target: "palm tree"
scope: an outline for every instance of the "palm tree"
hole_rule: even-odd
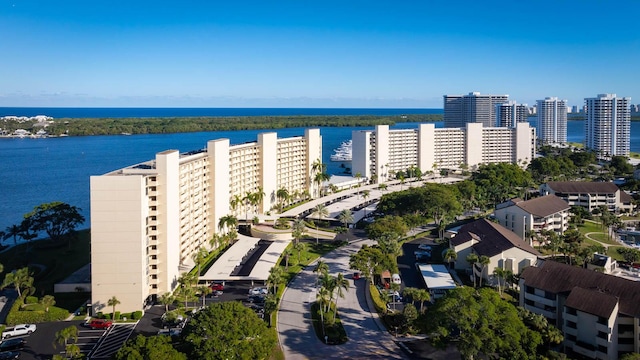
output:
[[[112,320],[115,321],[115,316],[116,314],[115,309],[117,305],[121,303],[116,297],[117,296],[112,296],[107,302],[107,306],[111,306],[112,308]]]
[[[265,299],[264,309],[265,315],[266,316],[268,317],[269,321],[269,327],[271,327],[271,316],[273,312],[277,310],[278,306],[278,298],[273,294],[268,294]]]
[[[246,192],[245,196],[242,199],[244,203],[245,207],[245,222],[248,223],[249,221],[248,214],[249,208],[254,202],[255,195],[254,194],[250,192]]]
[[[201,245],[198,250],[192,254],[192,258],[197,266],[198,269],[197,274],[199,277],[201,274],[201,267],[208,255],[208,251],[203,247]]]
[[[294,248],[297,252],[298,258],[298,264],[300,264],[301,260],[301,252],[303,252],[306,248],[306,244],[301,242],[296,242],[298,243],[294,244]]]
[[[359,172],[357,172],[354,177],[355,177],[357,181],[357,186],[358,190],[357,194],[359,199],[360,191],[359,193],[360,183],[360,179],[362,178],[362,174]]]
[[[466,261],[470,264],[472,269],[472,273],[474,288],[476,287],[476,278],[474,270],[473,270],[475,265],[478,261],[479,260],[478,255],[474,253],[470,253],[466,258]]]
[[[482,287],[482,280],[484,275],[484,271],[486,267],[490,264],[490,259],[489,257],[485,255],[481,255],[478,260],[478,262],[481,266],[481,274],[479,284],[480,287]]]
[[[20,226],[15,224],[6,228],[6,232],[4,233],[3,240],[6,240],[12,237],[14,241],[14,245],[17,245],[17,237],[19,237],[22,231],[21,230]]]
[[[317,245],[319,241],[318,237],[319,227],[319,222],[321,218],[329,216],[328,215],[328,211],[324,204],[318,204],[313,208],[313,212],[312,214],[313,216],[314,214],[318,221],[316,224],[316,243]]]
[[[284,250],[283,254],[285,259],[285,270],[288,270],[289,260],[289,259],[292,254],[292,248],[288,247]]]
[[[327,173],[323,172],[319,172],[321,173],[317,173],[314,177],[314,182],[317,184],[318,188],[318,193],[320,197],[323,196],[322,189],[322,183],[329,180],[330,177]]]
[[[242,198],[237,194],[235,194],[230,201],[230,206],[234,213],[235,214],[238,207],[238,206],[242,204]]]
[[[306,228],[304,221],[301,219],[296,219],[293,221],[292,228],[292,236],[294,239],[294,243],[296,243],[297,244],[304,235]]]
[[[75,343],[78,339],[78,328],[75,326],[69,326],[69,327],[62,329],[55,333],[56,343],[60,344],[65,346],[65,349],[69,344],[69,340],[73,339]],[[55,343],[54,346],[55,348]]]
[[[401,185],[401,191],[403,188],[403,186],[405,182],[405,176],[403,172],[399,172],[401,173],[398,173],[397,177],[400,181]]]
[[[202,285],[198,287],[198,291],[201,297],[202,301],[202,307],[206,306],[205,305],[205,302],[206,296],[212,293],[213,292],[212,288],[206,285]]]
[[[318,261],[315,268],[314,268],[313,272],[317,273],[316,283],[316,287],[319,280],[321,274],[327,273],[329,270],[328,264],[321,260],[318,260]]]
[[[504,280],[505,274],[505,270],[499,267],[495,267],[493,273],[496,278],[497,278],[498,282],[498,286],[499,294],[502,294],[501,282],[503,278]]]
[[[320,290],[325,289],[328,291],[329,297],[329,302],[325,305],[327,305],[325,311],[326,312],[328,312],[329,308],[330,302],[333,298],[333,294],[336,288],[336,278],[327,272],[323,272],[321,276],[320,277],[320,282],[321,286]]]
[[[266,195],[262,187],[259,186],[253,196],[253,203],[254,207],[256,207],[262,203]],[[256,209],[256,212],[261,214],[263,212],[261,208],[258,212],[258,209]]]
[[[454,249],[450,248],[448,248],[443,255],[443,257],[444,261],[448,263],[449,267],[450,270],[451,268],[451,262],[455,261],[457,258],[457,254]]]
[[[30,275],[28,267],[25,267],[6,274],[4,281],[2,285],[3,288],[9,285],[13,284],[16,289],[18,293],[18,296],[21,300],[23,295],[22,291],[24,290],[33,289],[33,284],[34,278]]]
[[[348,223],[354,222],[354,218],[352,212],[348,209],[344,209],[339,213],[338,218],[344,225],[344,227],[348,229]]]
[[[382,191],[383,192],[388,189],[386,188],[388,187],[387,184],[379,184],[378,189]]]
[[[333,320],[335,321],[338,310],[337,302],[338,304],[338,298],[344,298],[345,295],[343,291],[349,291],[349,287],[350,285],[348,279],[346,279],[342,273],[338,273],[337,277],[335,280],[336,292],[335,309],[334,314],[334,318]]]
[[[55,305],[56,302],[54,296],[50,295],[46,295],[40,300],[40,304],[45,308],[45,312],[49,312],[49,308]]]
[[[285,188],[281,188],[276,191],[276,197],[279,201],[279,211],[282,212],[284,205],[285,201],[287,201],[290,197],[289,191]]]
[[[277,294],[277,288],[283,281],[284,272],[280,266],[274,266],[269,272],[269,276],[266,283],[273,287],[273,294]]]
[[[420,301],[421,306],[420,307],[420,312],[423,313],[424,311],[424,303],[431,300],[430,294],[428,290],[426,289],[418,289],[416,292],[414,299],[418,301]]]
[[[167,292],[163,294],[159,297],[159,299],[160,303],[165,306],[165,312],[167,312],[169,311],[168,307],[174,302],[174,298],[172,294],[168,292]]]
[[[226,228],[227,232],[231,229],[235,228],[237,226],[238,222],[237,218],[233,215],[229,214],[224,216],[223,216],[219,219],[218,226],[219,232],[223,232]]]
[[[323,332],[323,337],[325,333],[324,327],[325,329],[324,316],[324,311],[325,305],[329,304],[331,299],[329,291],[325,288],[321,287],[317,293],[316,295],[316,299],[320,313]]]
[[[362,193],[363,200],[365,201],[364,208],[363,206],[364,212],[364,216],[366,219],[366,202],[370,195],[370,190],[364,190]]]

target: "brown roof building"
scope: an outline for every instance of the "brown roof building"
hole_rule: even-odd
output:
[[[590,212],[594,209],[600,206],[606,206],[611,212],[629,211],[633,211],[633,206],[628,195],[622,191],[614,184],[610,182],[582,182],[575,181],[571,182],[548,182],[540,186],[540,195],[546,195],[553,194],[565,201],[571,206],[580,206],[584,207]]]
[[[546,195],[526,201],[516,198],[500,204],[496,206],[494,213],[497,221],[502,225],[513,232],[522,239],[526,238],[528,233],[538,233],[544,230],[554,231],[560,234],[567,230],[569,224],[570,208],[567,202],[554,195]]]
[[[472,270],[466,258],[469,254],[473,253],[479,256],[486,256],[490,258],[490,264],[483,269],[477,266],[473,269],[476,276],[480,276],[490,282],[495,282],[492,271],[497,267],[510,271],[515,274],[520,273],[525,267],[533,265],[537,260],[539,252],[511,231],[498,224],[485,219],[479,219],[461,227],[450,240],[450,247],[456,251],[457,257],[455,264],[456,268],[466,268]]]
[[[575,353],[595,359],[617,359],[621,354],[640,351],[640,345],[637,340],[640,334],[640,282],[551,261],[545,261],[537,267],[525,268],[520,277],[520,305],[536,313],[543,315],[558,327],[565,336],[564,345],[568,354]]]

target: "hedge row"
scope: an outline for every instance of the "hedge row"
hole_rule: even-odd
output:
[[[377,312],[381,314],[385,314],[386,312],[386,303],[382,297],[381,296],[380,292],[376,286],[372,283],[369,283],[369,289],[370,295],[375,307]]]
[[[13,326],[19,324],[26,324],[47,322],[64,320],[69,316],[69,312],[67,310],[53,306],[49,308],[49,311],[39,310],[32,311],[26,310],[21,310],[21,301],[16,301],[13,305],[6,319],[7,326]]]
[[[117,310],[115,313],[115,320],[117,321],[125,318],[128,320],[137,320],[141,319],[143,315],[143,311],[137,311],[129,313],[121,313]],[[98,312],[95,317],[101,319],[107,319],[111,320],[113,317],[112,318],[112,313],[106,313]]]

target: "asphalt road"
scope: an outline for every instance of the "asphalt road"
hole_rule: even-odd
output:
[[[363,243],[373,244],[371,241],[361,241],[345,246],[330,253],[321,259],[329,265],[330,273],[336,275],[339,271],[348,276],[350,286],[343,299],[339,299],[338,303],[339,315],[349,339],[344,345],[325,345],[316,335],[311,322],[310,306],[315,299],[316,291],[316,274],[312,273],[313,265],[308,266],[291,282],[284,293],[279,312],[277,329],[284,354],[287,360],[336,358],[347,359],[369,359],[373,358],[400,359],[406,358],[402,350],[395,343],[392,337],[384,328],[380,328],[375,318],[376,314],[372,314],[366,300],[365,291],[366,282],[362,279],[354,282],[350,275],[353,271],[348,268],[349,256],[358,251]]]

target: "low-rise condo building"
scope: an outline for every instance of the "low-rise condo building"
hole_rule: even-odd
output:
[[[435,128],[435,124],[420,124],[417,129],[408,129],[390,130],[388,125],[379,125],[373,130],[354,131],[352,137],[353,158],[352,163],[352,172],[379,184],[392,177],[393,173],[407,170],[412,167],[418,168],[423,173],[440,169],[457,169],[464,165],[473,168],[482,164],[508,162],[526,166],[535,156],[535,129],[525,122],[516,123],[516,128],[496,127],[485,127],[480,123],[469,123],[463,128]]]
[[[601,206],[606,206],[609,211],[616,212],[629,212],[633,211],[633,201],[632,197],[620,189],[614,183],[606,182],[555,181],[545,183],[540,186],[540,195],[546,195],[553,194],[568,203],[569,206],[580,206],[585,208],[590,212]]]
[[[640,282],[548,260],[538,266],[526,268],[520,276],[520,294],[519,305],[533,312],[544,316],[564,334],[564,351],[572,358],[579,355],[595,359],[617,359],[624,353],[640,352]]]
[[[522,239],[528,241],[528,234],[532,233],[539,234],[542,230],[553,231],[561,235],[568,229],[570,213],[570,207],[567,202],[553,195],[547,195],[526,201],[516,198],[497,205],[494,212],[496,220],[502,225],[513,232]]]
[[[291,194],[316,194],[318,184],[313,182],[315,164],[321,159],[322,145],[319,129],[307,129],[304,136],[278,139],[276,133],[259,134],[257,141],[233,146],[228,139],[209,140],[206,149],[185,153],[169,150],[158,153],[153,160],[121,169],[99,176],[92,176],[90,182],[91,205],[92,307],[94,312],[102,311],[111,297],[116,296],[120,302],[117,309],[124,312],[140,310],[158,296],[175,289],[179,275],[193,266],[192,255],[202,246],[215,246],[208,243],[217,231],[220,219],[230,214],[247,221],[276,207],[278,189],[285,188]],[[247,194],[262,194],[250,202],[244,200]]]

